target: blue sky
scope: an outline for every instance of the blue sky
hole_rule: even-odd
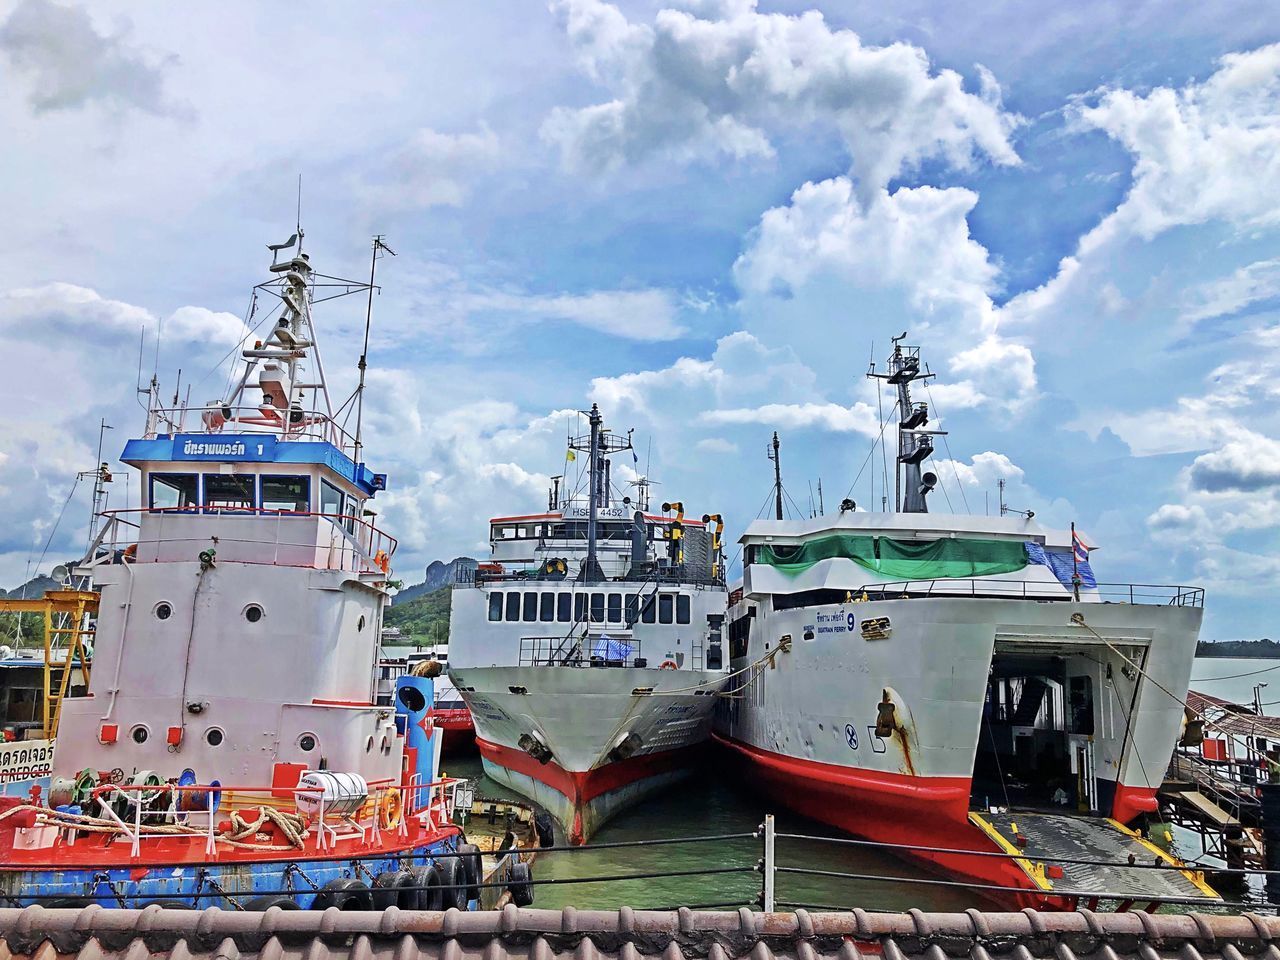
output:
[[[634,427],[659,495],[725,514],[734,535],[759,511],[771,481],[764,447],[774,428],[782,434],[787,487],[803,510],[819,477],[830,505],[846,494],[874,506],[883,483],[858,473],[877,431],[875,387],[862,374],[907,329],[938,374],[931,405],[950,435],[932,508],[982,511],[1004,477],[1010,502],[1057,526],[1075,521],[1100,548],[1094,563],[1102,580],[1195,583],[1209,589],[1209,639],[1273,635],[1280,574],[1280,321],[1280,30],[1267,4],[985,4],[979,12],[933,3],[604,2],[315,4],[299,19],[250,3],[209,6],[0,2],[0,122],[9,135],[0,159],[0,345],[8,361],[0,396],[0,584],[19,583],[49,538],[77,471],[92,466],[99,417],[113,424],[113,451],[142,424],[133,395],[139,333],[162,330],[159,371],[170,391],[179,366],[197,401],[214,400],[267,244],[291,233],[298,173],[312,259],[326,272],[360,276],[372,232],[384,233],[400,256],[383,264],[371,357],[369,460],[392,475],[382,520],[404,543],[396,565],[408,578],[429,559],[483,551],[487,517],[541,506],[549,474],[560,472],[571,413],[599,401],[614,427]],[[362,311],[351,301],[318,312],[330,376],[341,396],[352,387]],[[88,503],[79,489],[52,539],[50,558],[70,556],[83,543]]]

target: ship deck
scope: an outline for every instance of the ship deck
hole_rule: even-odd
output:
[[[1112,820],[1078,815],[1009,811],[1001,813],[973,813],[970,818],[1008,853],[1020,853],[1019,863],[1044,890],[1089,898],[1129,900],[1140,903],[1187,899],[1210,900],[1221,899],[1196,873],[1148,841]],[[1063,876],[1051,878],[1039,868],[1060,867]]]

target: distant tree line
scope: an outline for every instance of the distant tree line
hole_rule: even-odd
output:
[[[1262,658],[1280,658],[1280,643],[1267,638],[1256,640],[1218,641],[1200,641],[1197,646],[1196,657]]]

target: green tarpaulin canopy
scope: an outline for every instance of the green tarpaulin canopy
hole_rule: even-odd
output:
[[[929,541],[917,541],[859,535],[829,535],[796,546],[766,545],[758,549],[757,562],[772,566],[789,575],[798,575],[823,559],[846,558],[869,570],[898,580],[918,580],[977,577],[1014,572],[1026,568],[1028,561],[1022,541],[1001,540],[941,539]]]

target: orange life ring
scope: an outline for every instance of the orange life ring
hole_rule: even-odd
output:
[[[385,830],[393,830],[399,825],[403,812],[403,799],[399,788],[391,787],[384,794],[379,809],[380,827]]]
[[[374,562],[383,573],[389,572],[389,556],[385,551],[379,550],[375,555]]]
[[[669,659],[663,661],[660,665],[660,669],[672,669],[670,670],[678,669],[678,666],[675,661]]]

